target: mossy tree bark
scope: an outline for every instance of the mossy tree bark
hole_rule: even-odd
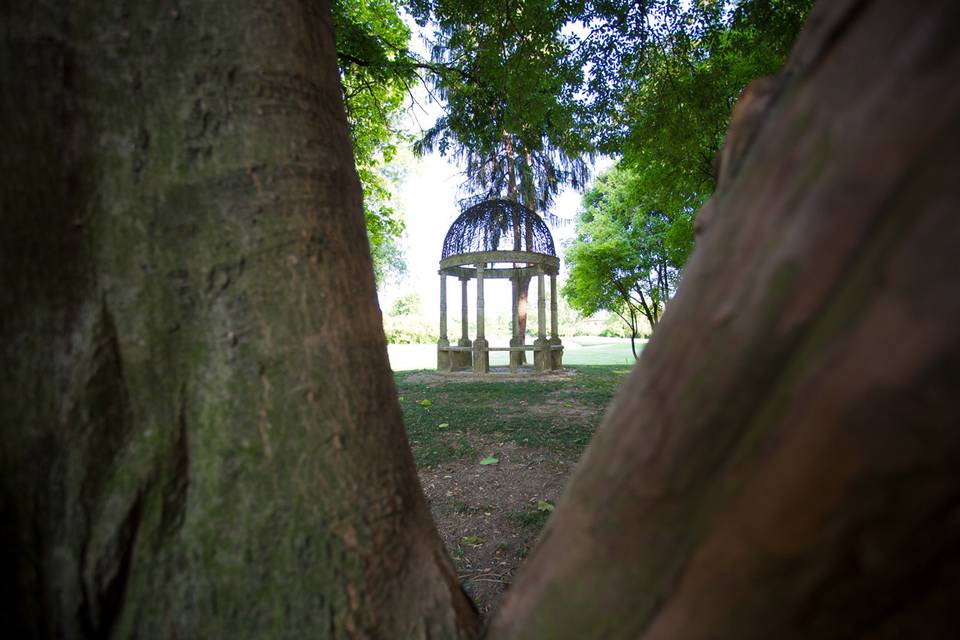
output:
[[[960,162],[956,149],[960,134],[960,9],[950,0],[925,2],[922,8],[895,0],[824,2],[817,5],[782,77],[757,84],[739,104],[723,156],[721,186],[700,217],[698,245],[675,300],[600,428],[545,532],[494,618],[487,637],[499,639],[886,638],[953,638],[960,627],[960,478],[960,268]]]
[[[0,568],[4,633],[12,637],[286,638],[291,637],[470,637],[476,620],[431,522],[406,441],[386,354],[339,85],[326,3],[317,0],[40,3],[23,0],[2,5],[1,20],[0,287],[0,370]]]

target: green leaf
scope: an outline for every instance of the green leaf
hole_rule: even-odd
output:
[[[445,423],[440,423],[438,426],[439,429],[445,429],[449,427],[449,423],[443,422]]]
[[[469,535],[461,538],[461,544],[473,547],[478,547],[484,544],[485,540],[479,536],[473,535]]]
[[[421,406],[427,407],[432,405],[431,401],[427,399],[423,399],[417,402],[417,404]]]
[[[484,458],[478,463],[481,465],[494,465],[499,463],[499,459],[491,455]]]
[[[551,512],[555,509],[554,505],[547,501],[543,500],[538,500],[537,505],[537,510],[543,512]]]

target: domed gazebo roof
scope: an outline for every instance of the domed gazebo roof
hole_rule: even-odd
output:
[[[522,239],[522,250],[527,250],[526,231],[529,222],[532,233],[531,252],[556,256],[552,235],[543,219],[524,205],[503,199],[494,199],[481,202],[466,209],[451,225],[446,235],[443,246],[442,259],[461,254],[495,251],[512,251],[514,247],[514,225],[515,219]]]
[[[491,199],[470,206],[453,222],[445,238],[438,273],[440,277],[440,328],[437,351],[438,370],[449,371],[471,367],[475,373],[489,373],[491,351],[507,351],[510,355],[510,372],[517,373],[527,350],[534,351],[534,369],[539,372],[562,369],[562,344],[559,338],[557,320],[556,281],[560,264],[551,234],[544,221],[529,208],[509,200]],[[484,282],[498,279],[511,280],[513,316],[510,347],[491,347],[485,337],[484,316]],[[520,307],[521,291],[534,277],[537,281],[538,336],[533,345],[526,345],[521,331]],[[451,276],[461,280],[461,336],[457,344],[451,344],[447,334],[446,281]],[[476,339],[471,342],[469,334],[467,282],[476,279]],[[546,276],[550,277],[551,338],[546,336]],[[515,231],[520,239],[520,249],[515,249]]]

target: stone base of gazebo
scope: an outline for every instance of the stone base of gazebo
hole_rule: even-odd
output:
[[[541,372],[535,371],[532,366],[523,366],[517,372],[512,372],[508,366],[500,366],[492,365],[488,373],[483,375],[478,375],[472,371],[425,371],[414,374],[408,379],[433,383],[447,381],[468,382],[493,382],[507,380],[571,380],[576,378],[576,370],[569,369]]]
[[[478,337],[473,342],[473,369],[474,373],[489,373],[489,344],[486,339],[482,337]]]
[[[472,342],[468,339],[459,339],[457,346],[465,350],[450,351],[450,366],[451,370],[471,370],[473,365]]]
[[[531,345],[504,347],[490,347],[486,339],[479,338],[471,344],[451,346],[446,339],[438,340],[437,363],[437,370],[441,372],[467,371],[471,370],[475,373],[489,373],[490,369],[489,357],[491,352],[504,351],[509,352],[509,370],[514,373],[525,368],[521,363],[519,355],[525,351],[533,351],[533,372],[540,373],[563,370],[562,361],[563,347],[559,338],[538,339]]]
[[[562,362],[563,356],[563,347],[559,337],[554,337],[549,340],[550,345],[551,365],[551,370],[562,370],[563,366]]]
[[[446,372],[455,371],[472,370],[474,362],[474,343],[468,340],[464,341],[460,340],[457,345],[450,345],[447,339],[441,338],[437,344],[437,370]]]
[[[548,340],[544,338],[539,338],[534,341],[534,367],[535,371],[540,372],[546,371],[552,369],[552,355],[550,352],[550,344]]]
[[[525,351],[533,351],[533,371],[539,373],[562,370],[563,347],[558,334],[556,278],[560,261],[554,256],[525,252],[496,252],[490,251],[473,255],[465,254],[441,261],[440,278],[440,337],[437,344],[437,370],[443,372],[469,370],[483,375],[490,371],[490,351],[509,351],[509,369],[515,373],[523,367]],[[484,333],[484,281],[492,277],[513,280],[513,307],[512,336],[508,347],[490,347]],[[519,300],[520,282],[523,277],[537,277],[537,337],[533,344],[524,344],[519,334]],[[451,345],[447,333],[446,277],[454,274],[461,282],[461,325],[462,335],[456,346]],[[468,337],[468,317],[467,282],[474,277],[477,281],[477,336],[472,342]],[[546,327],[546,276],[550,278],[550,310],[551,330],[548,338]],[[528,267],[487,268],[487,263],[527,263]],[[462,266],[473,263],[473,268]]]
[[[437,346],[437,371],[451,371],[451,359],[452,353],[449,349],[449,341],[445,338],[439,338]]]

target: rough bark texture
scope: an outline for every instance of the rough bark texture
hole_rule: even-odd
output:
[[[956,152],[960,134],[960,6],[951,0],[915,3],[845,0],[818,4],[781,78],[761,84],[758,100],[745,99],[729,135],[719,191],[701,214],[698,245],[677,296],[591,445],[549,526],[491,625],[489,638],[672,638],[955,638],[960,620],[960,402],[960,269],[960,158]]]
[[[49,3],[22,0],[0,7],[0,225],[0,370],[0,600],[6,637],[275,638],[330,637],[469,637],[475,619],[430,520],[404,435],[380,325],[355,173],[340,96],[327,5],[316,0]]]

